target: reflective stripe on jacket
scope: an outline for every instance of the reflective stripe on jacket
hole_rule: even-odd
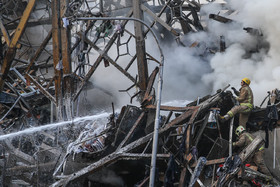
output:
[[[253,109],[253,105],[249,103],[242,103],[239,105],[244,106],[246,106],[251,109]]]
[[[237,96],[236,100],[239,101],[240,105],[244,105],[250,107],[248,108],[253,109],[253,101],[254,103],[253,93],[251,89],[248,85],[243,85],[240,89],[240,93],[238,97]]]
[[[247,146],[253,141],[255,137],[249,133],[247,132],[245,132],[241,134],[238,141],[233,144],[235,146],[243,148]],[[259,151],[263,150],[264,148],[264,146],[261,146],[259,149]]]
[[[236,146],[242,148],[247,146],[253,141],[254,137],[250,134],[246,132],[242,133],[239,137],[239,140],[233,144]]]

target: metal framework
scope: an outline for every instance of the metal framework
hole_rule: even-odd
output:
[[[64,121],[68,126],[48,130],[39,130],[32,136],[19,135],[13,142],[8,139],[3,140],[0,145],[3,150],[0,154],[0,161],[4,160],[1,182],[5,183],[5,177],[14,175],[29,185],[40,186],[40,173],[43,167],[49,173],[54,170],[53,179],[47,183],[56,186],[64,186],[70,184],[95,172],[103,167],[122,160],[151,160],[150,169],[150,175],[142,181],[142,185],[149,183],[152,187],[155,182],[156,161],[161,160],[166,162],[171,155],[179,155],[178,147],[182,144],[177,140],[184,142],[183,160],[176,160],[182,167],[180,172],[179,186],[184,186],[187,171],[194,175],[197,163],[190,164],[190,152],[193,145],[198,146],[204,137],[209,141],[214,141],[205,134],[210,108],[217,105],[223,99],[225,88],[220,92],[197,103],[184,107],[161,106],[161,95],[164,58],[159,44],[162,36],[171,36],[181,46],[180,37],[190,32],[196,32],[204,29],[201,23],[199,12],[201,5],[199,1],[178,0],[143,1],[139,0],[111,2],[107,1],[73,0],[29,0],[28,2],[19,0],[10,1],[2,0],[0,9],[1,47],[0,57],[1,65],[0,88],[1,113],[0,126],[0,134],[8,134],[17,130],[37,126],[54,121],[59,122]],[[100,159],[79,170],[66,174],[62,171],[69,160],[70,155],[65,153],[66,145],[78,136],[74,130],[81,131],[73,119],[81,114],[78,108],[87,103],[81,103],[82,93],[87,91],[91,81],[102,68],[113,68],[133,84],[124,91],[133,93],[131,100],[137,98],[141,106],[141,110],[128,132],[123,133],[120,126],[116,134],[122,134],[112,142],[116,145],[111,152]],[[134,136],[142,126],[143,121],[148,121],[148,115],[152,116],[153,129],[145,134],[135,141]],[[151,38],[156,42],[158,51],[153,53],[146,51],[146,41]],[[206,161],[205,165],[213,165],[224,162],[225,158]],[[232,21],[213,14],[210,18],[225,23]],[[255,144],[246,155],[240,155],[244,161],[256,148]],[[169,111],[168,117],[162,121],[160,111]],[[41,32],[40,41],[34,44],[36,32]],[[221,51],[225,51],[224,37],[221,37]],[[162,147],[157,147],[159,137],[164,142]],[[157,96],[154,92],[154,84],[157,79]],[[221,127],[218,127],[218,137],[222,138]],[[30,171],[34,172],[35,178],[31,176]],[[55,113],[52,108],[54,103],[56,108]],[[200,185],[204,185],[200,180],[196,179]],[[179,133],[174,134],[177,129],[181,129]],[[144,22],[144,16],[149,17]],[[258,139],[258,145],[262,140]],[[213,186],[215,184],[213,175]],[[26,147],[30,148],[28,152]]]
[[[160,62],[150,54],[145,51],[145,38],[150,30],[143,31],[142,24],[135,23],[135,34],[131,31],[125,28],[127,23],[126,21],[120,24],[115,24],[115,26],[120,26],[120,30],[111,35],[108,35],[112,30],[113,23],[108,22],[90,21],[88,23],[81,21],[70,23],[77,31],[70,30],[70,26],[66,26],[63,20],[67,22],[64,18],[91,16],[103,17],[107,11],[114,9],[118,11],[119,5],[115,4],[110,5],[102,1],[64,1],[42,2],[38,2],[33,12],[38,12],[45,8],[49,17],[43,18],[50,21],[44,22],[40,19],[36,21],[34,18],[28,19],[35,5],[35,1],[31,1],[25,6],[21,1],[14,1],[14,4],[3,1],[2,17],[0,23],[2,33],[5,40],[4,47],[6,51],[1,69],[1,74],[0,84],[2,91],[6,91],[5,84],[8,80],[10,67],[15,68],[24,77],[26,77],[26,83],[22,81],[23,86],[35,87],[45,97],[52,101],[56,106],[56,115],[58,120],[64,120],[71,119],[76,108],[72,108],[87,82],[92,76],[98,67],[101,61],[111,64],[132,81],[140,90],[138,97],[143,99],[143,94],[147,88],[148,78],[148,71],[147,60]],[[183,1],[173,1],[169,0],[163,4],[162,8],[158,14],[154,13],[148,7],[143,5],[141,1],[125,2],[127,7],[131,7],[131,10],[127,17],[143,18],[143,12],[148,14],[154,20],[150,26],[153,27],[156,22],[172,33],[177,40],[180,34],[176,32],[172,25],[168,24],[168,20],[164,21],[163,13],[168,9],[172,9],[173,5],[180,9],[182,17],[185,11],[189,11],[188,6],[197,6],[198,3]],[[33,27],[37,25],[43,26],[44,23],[51,24],[51,28],[45,38],[37,49],[33,49],[32,44],[26,45],[26,41],[22,42],[20,39],[26,27]],[[12,20],[16,10],[26,8],[17,27],[13,27],[19,19]],[[133,56],[126,67],[121,67],[118,62],[123,60],[122,56]],[[129,72],[134,61],[137,61],[138,74],[132,76]],[[136,48],[136,53],[132,55],[129,51],[132,42],[131,38],[135,38]],[[92,64],[92,57],[89,59],[89,53],[94,53],[94,50],[101,54]],[[114,60],[108,54],[113,48],[117,48],[118,54]],[[126,52],[122,54],[120,51],[122,44],[126,46]],[[100,40],[105,40],[106,44],[100,48]],[[101,28],[106,29],[106,23],[108,27],[105,32],[96,31]],[[129,39],[122,39],[127,36],[122,37],[123,34],[129,35]],[[32,50],[37,51],[29,56],[28,52]],[[75,56],[73,52],[80,53],[80,57]],[[179,17],[171,14],[172,20]],[[92,31],[97,37],[92,38]],[[85,46],[79,51],[77,47]],[[78,40],[73,43],[74,36]],[[10,33],[14,32],[11,40]],[[192,19],[185,19],[186,23]],[[193,12],[187,16],[195,14]],[[42,74],[42,70],[47,73]],[[54,71],[53,75],[49,71]],[[83,71],[83,75],[78,74]],[[17,53],[16,48],[20,49]],[[53,70],[49,69],[52,65]],[[52,11],[52,15],[48,13]]]

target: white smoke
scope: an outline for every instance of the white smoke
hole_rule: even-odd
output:
[[[280,30],[280,25],[275,20],[280,14],[277,8],[280,3],[279,1],[272,0],[268,2],[265,2],[261,0],[251,1],[245,1],[239,0],[235,1],[228,1],[228,5],[238,12],[231,18],[238,22],[239,27],[234,27],[229,23],[227,31],[218,34],[224,35],[227,40],[227,48],[225,53],[218,53],[212,58],[210,62],[213,72],[203,77],[203,80],[207,82],[213,82],[214,86],[214,89],[230,83],[234,86],[239,87],[240,81],[243,77],[249,77],[252,82],[251,86],[255,95],[255,104],[259,105],[262,100],[265,96],[267,92],[274,88],[278,87],[280,80],[278,75],[279,67],[278,63],[279,55],[278,50],[280,46],[278,41]],[[245,51],[252,47],[252,45],[256,45],[256,38],[254,38],[249,34],[242,30],[243,27],[250,27],[261,30],[263,34],[263,38],[269,42],[270,48],[267,54],[261,49],[259,53],[255,53],[249,58],[244,60]],[[215,26],[214,28],[209,20],[209,32],[212,33],[223,30],[228,25],[212,21]]]
[[[198,51],[190,49],[183,47],[178,47],[177,44],[174,44],[164,49],[169,51],[165,55],[164,77],[163,90],[163,100],[169,100],[186,99],[195,98],[199,96],[203,96],[207,90],[208,86],[201,81],[202,74],[209,73],[209,66],[207,62],[200,59],[193,55]]]
[[[98,67],[90,79],[92,86],[86,92],[86,96],[85,103],[90,106],[90,113],[101,110],[106,111],[112,111],[112,102],[115,108],[120,108],[125,105],[130,104],[136,105],[139,104],[136,97],[132,99],[132,103],[130,103],[132,96],[138,92],[135,85],[130,90],[126,90],[135,84],[132,81],[113,65],[109,62],[109,66],[105,66],[105,62],[103,58]],[[123,69],[125,69],[133,56],[135,55],[135,43],[133,39],[131,42],[127,42],[129,38],[129,34],[125,33],[123,34],[125,35],[116,40],[107,53],[109,58],[113,61]],[[128,72],[135,80],[137,72],[137,64],[136,59],[128,70]],[[100,54],[93,49],[89,54],[89,59],[91,64],[95,63]],[[100,39],[98,40],[97,45],[102,51],[107,44],[109,39],[105,37],[104,40]],[[125,28],[133,33],[134,28],[132,22],[128,22]],[[92,31],[90,39],[94,41],[95,37],[95,33]],[[116,45],[119,41],[120,45]],[[87,71],[92,67],[88,67]],[[112,33],[114,32],[112,28]]]
[[[247,77],[251,79],[251,87],[255,96],[255,105],[259,105],[266,95],[268,91],[278,87],[280,80],[280,68],[278,64],[279,55],[278,51],[280,43],[278,42],[280,26],[275,19],[279,14],[277,8],[280,2],[273,0],[266,2],[260,0],[252,1],[237,0],[233,1],[227,1],[226,7],[218,3],[212,3],[202,6],[201,13],[203,24],[208,28],[204,31],[192,34],[188,34],[181,39],[187,47],[181,47],[175,42],[162,45],[165,59],[163,93],[163,102],[182,99],[193,100],[199,97],[215,92],[217,89],[222,88],[229,84],[239,89],[241,79]],[[101,95],[108,95],[105,100],[108,101],[108,106],[112,102],[118,101],[119,106],[129,103],[130,97],[135,93],[135,89],[131,90],[130,93],[121,93],[117,90],[124,90],[134,84],[111,65],[111,67],[98,69],[94,75],[92,81],[98,87],[104,89],[107,93]],[[153,39],[151,36],[148,40],[146,37],[146,46],[147,52],[158,59],[158,49]],[[234,22],[226,24],[213,20],[209,19],[209,14],[217,14],[234,20]],[[259,48],[258,53],[249,53],[250,50],[255,50],[261,38],[270,44],[269,51],[265,51],[269,48]],[[263,36],[259,38],[248,33],[242,28],[250,27],[258,30]],[[220,36],[224,36],[227,48],[224,53],[219,53],[219,48]],[[97,105],[104,105],[104,101],[101,100],[99,95],[96,97],[91,97],[91,93],[88,93],[94,103],[101,103]],[[216,53],[205,56],[211,47],[216,47]],[[136,75],[137,67],[134,62],[131,74]],[[108,53],[112,58],[116,56],[116,50]],[[195,42],[199,43],[198,47],[189,48]],[[127,63],[129,59],[125,58],[118,62]],[[149,74],[152,72],[153,68],[149,62]],[[226,10],[234,10],[235,12],[228,15]],[[134,44],[128,49],[135,50]],[[155,81],[154,87],[157,88],[157,82]],[[129,30],[133,31],[131,24]],[[132,50],[130,54],[135,54]]]
[[[235,11],[233,14],[227,15],[225,9],[218,4],[212,3],[202,7],[201,11],[207,30],[201,33],[189,34],[184,40],[190,43],[194,41],[201,43],[203,42],[208,47],[219,46],[219,42],[220,36],[225,36],[227,50],[223,53],[217,52],[205,62],[201,57],[194,53],[193,49],[188,47],[184,48],[171,46],[164,50],[171,52],[165,56],[166,62],[165,85],[169,89],[165,92],[172,90],[174,97],[183,94],[188,100],[189,97],[198,96],[202,94],[208,94],[226,86],[228,84],[240,89],[240,83],[242,78],[247,77],[251,79],[251,87],[255,96],[255,105],[259,106],[261,102],[270,90],[279,87],[280,81],[279,48],[280,23],[275,20],[280,14],[278,10],[280,1],[274,0],[267,1],[259,0],[253,1],[235,0],[233,1],[227,1],[226,9],[230,9]],[[208,18],[210,14],[217,14],[231,19],[235,22],[225,24]],[[259,38],[248,33],[242,29],[247,27],[257,29],[263,36]],[[270,48],[259,48],[259,51],[254,53],[248,51],[257,49],[257,45],[262,45],[261,41],[268,41]],[[206,85],[211,86],[211,90]]]

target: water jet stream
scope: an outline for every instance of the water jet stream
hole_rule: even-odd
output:
[[[75,118],[72,120],[55,123],[45,125],[36,127],[29,128],[24,130],[8,134],[2,135],[0,137],[0,141],[3,140],[17,136],[25,134],[30,134],[36,132],[37,132],[45,130],[49,130],[54,128],[63,126],[71,124],[78,122],[86,121],[89,120],[93,120],[106,117],[107,116],[109,116],[109,113],[105,113],[107,112],[99,114],[98,114],[90,116],[87,116]]]

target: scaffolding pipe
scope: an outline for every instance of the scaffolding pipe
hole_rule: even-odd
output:
[[[50,117],[50,123],[53,123],[54,119],[53,121],[54,117],[54,114],[53,116],[54,112],[54,104],[52,100],[51,102],[50,106],[51,104],[50,109],[51,110]]]
[[[276,144],[277,134],[277,130],[275,127],[274,132],[274,141],[273,156],[273,169],[275,169],[276,165]]]
[[[229,134],[230,132],[229,137],[230,137],[229,140],[229,157],[233,156],[232,155],[232,142],[233,128],[234,117],[233,117],[230,122],[230,130]]]
[[[159,122],[160,109],[161,101],[161,97],[163,78],[164,56],[157,37],[153,30],[145,22],[141,20],[136,18],[118,17],[106,17],[102,18],[98,17],[78,17],[73,19],[78,20],[120,20],[137,21],[141,23],[147,27],[151,32],[155,40],[159,50],[160,54],[160,61],[158,77],[158,88],[156,104],[156,112],[154,128],[153,141],[153,145],[151,163],[150,175],[150,179],[149,186],[152,187],[154,186],[155,176],[156,165],[157,149],[158,140]]]
[[[156,163],[157,148],[158,140],[159,121],[160,110],[161,100],[162,87],[163,77],[162,79],[163,73],[163,63],[161,63],[160,66],[158,78],[158,87],[157,96],[156,113],[154,129],[153,142],[152,157],[151,164],[150,177],[150,181],[149,186],[152,187],[154,186],[155,175]]]

